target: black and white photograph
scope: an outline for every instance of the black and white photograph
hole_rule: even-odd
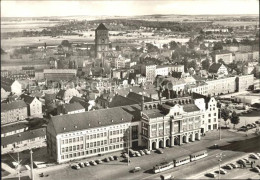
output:
[[[1,179],[6,180],[134,180],[231,179],[260,180],[260,115],[259,0],[1,0],[1,162]]]

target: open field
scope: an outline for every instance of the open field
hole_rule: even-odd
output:
[[[259,25],[259,22],[257,21],[214,21],[213,24],[214,25],[230,26],[236,27],[237,26],[242,26],[255,25]]]

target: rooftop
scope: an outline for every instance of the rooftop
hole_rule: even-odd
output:
[[[14,109],[23,108],[27,107],[26,103],[22,100],[17,100],[19,101],[15,101],[10,103],[1,103],[1,112],[4,112],[9,111]]]

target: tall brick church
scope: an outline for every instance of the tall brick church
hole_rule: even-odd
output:
[[[108,30],[102,22],[96,29],[95,32],[95,55],[97,59],[103,59],[105,57],[109,50],[109,39]]]

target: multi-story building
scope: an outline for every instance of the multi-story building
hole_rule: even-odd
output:
[[[78,102],[73,102],[75,103],[68,104],[64,104],[59,107],[58,106],[57,112],[58,110],[58,114],[72,114],[85,112],[85,108]]]
[[[186,85],[186,87],[189,93],[196,93],[206,96],[208,96],[208,88],[209,88],[207,83],[203,82],[199,82],[194,85]]]
[[[169,70],[168,66],[157,66],[156,69],[156,76],[159,75],[164,76],[168,76],[169,73],[168,68]]]
[[[80,97],[81,97],[81,96],[78,90],[74,88],[70,88],[65,90],[63,89],[58,92],[56,97],[58,97],[56,98],[62,100],[66,103],[70,103],[69,102],[72,98],[73,96]]]
[[[16,101],[8,103],[1,103],[1,123],[4,124],[10,123],[18,121],[23,120],[26,118],[27,118],[27,107],[26,103],[22,100],[17,100],[19,101]]]
[[[241,91],[245,91],[249,89],[250,87],[254,85],[254,75],[252,74],[248,75],[246,75],[238,76],[236,79],[236,91],[240,92]]]
[[[123,150],[125,147],[126,141],[125,143],[124,137],[130,135],[130,141],[132,141],[131,134],[133,132],[127,130],[131,129],[131,123],[133,119],[133,115],[130,114],[121,108],[115,107],[117,108],[105,109],[96,111],[92,111],[81,113],[64,115],[60,116],[56,116],[52,117],[47,127],[47,151],[51,158],[55,160],[59,163],[81,158],[88,157],[100,154],[116,151]]]
[[[221,63],[214,63],[210,66],[209,70],[209,74],[210,73],[215,76],[224,76],[228,75],[228,71],[225,65]]]
[[[149,65],[143,64],[141,67],[141,74],[145,76],[146,76],[146,81],[151,82],[153,82],[155,80],[156,74],[156,65],[152,64],[153,65]]]
[[[22,72],[23,72],[29,76],[30,77],[34,77],[35,75],[35,68],[33,67],[22,67]]]
[[[232,93],[236,91],[236,80],[235,82],[236,77],[225,77],[227,78],[223,78],[211,80],[206,81],[206,82],[208,85],[208,93],[213,96],[223,94]]]
[[[169,146],[179,145],[200,139],[201,134],[213,129],[218,128],[218,122],[213,118],[218,118],[216,112],[218,111],[215,99],[211,98],[207,99],[205,96],[200,95],[201,97],[191,98],[193,97],[186,97],[162,100],[145,102],[144,96],[141,96],[141,105],[137,104],[106,109],[80,113],[57,116],[53,116],[47,126],[47,151],[50,157],[59,163],[67,162],[68,161],[122,150],[128,146],[133,147],[141,146],[150,149]],[[208,123],[204,122],[206,118]],[[214,119],[211,121],[208,119]],[[206,113],[211,115],[206,115]]]
[[[29,96],[30,95],[23,95],[21,96],[25,103],[27,104],[28,108],[28,116],[39,117],[43,116],[42,115],[42,103],[38,98]]]
[[[246,62],[256,60],[260,59],[259,58],[259,51],[247,51],[245,52],[236,52],[235,55],[235,62]]]
[[[225,64],[229,64],[233,62],[232,53],[228,51],[224,51],[224,50],[222,51],[216,51],[213,53],[213,57],[212,57],[214,62],[217,63],[218,63],[221,58]]]
[[[22,93],[22,85],[16,80],[4,77],[1,77],[1,88],[2,88],[7,92],[9,92],[19,95]]]
[[[125,66],[126,62],[125,63],[126,59],[120,55],[117,57],[112,59],[111,63],[111,67],[113,67],[117,69],[125,68],[126,64]]]
[[[174,71],[175,72],[180,72],[184,73],[184,65],[169,65],[168,68],[168,72]]]
[[[1,126],[1,137],[5,137],[20,133],[25,131],[28,130],[29,127],[27,123],[20,122],[18,123],[7,125]]]
[[[71,80],[75,78],[77,74],[77,69],[44,69],[43,74],[44,74],[44,78],[46,78],[48,80],[54,81],[67,80],[67,81]]]

